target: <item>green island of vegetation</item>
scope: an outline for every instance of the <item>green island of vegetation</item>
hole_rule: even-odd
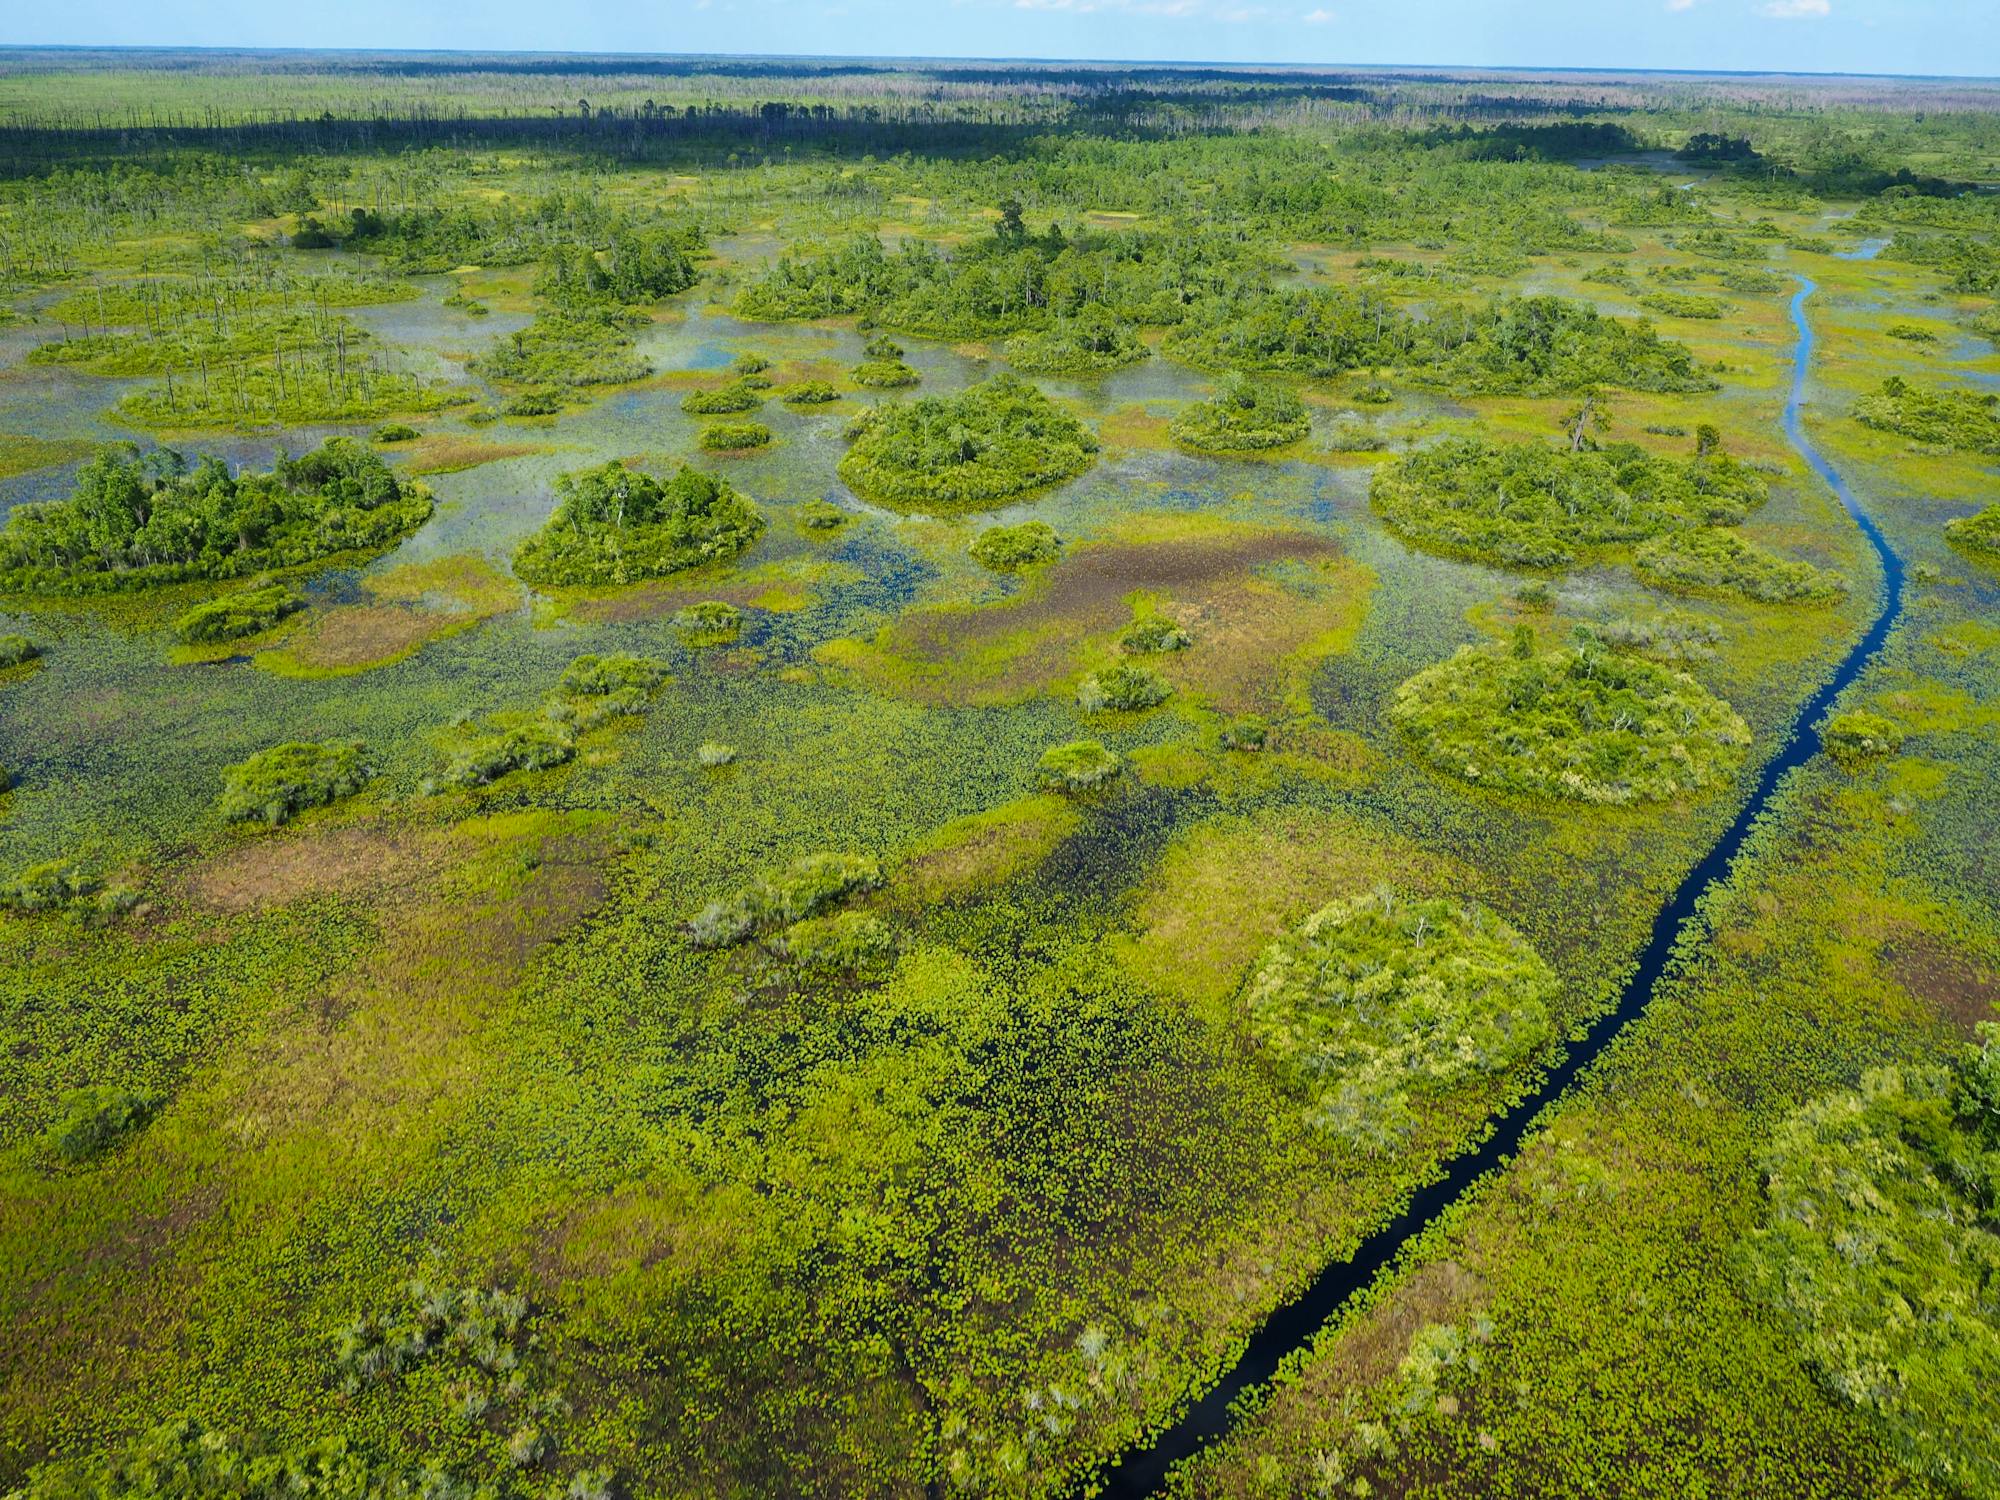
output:
[[[1952,389],[1931,389],[1910,383],[1899,376],[1889,376],[1876,392],[1862,396],[1854,405],[1855,418],[1867,426],[1904,436],[1946,451],[1959,450],[1990,455],[2000,454],[2000,393]]]
[[[513,565],[517,577],[536,586],[564,586],[618,584],[659,577],[738,554],[761,536],[766,524],[758,509],[724,480],[684,466],[665,482],[616,460],[597,468],[565,474],[556,479],[557,505],[543,529],[516,549]]]
[[[1405,538],[1431,548],[1513,566],[1555,569],[1624,545],[1694,528],[1735,525],[1769,498],[1764,480],[1724,453],[1709,453],[1678,461],[1653,456],[1628,443],[1601,450],[1565,450],[1537,441],[1498,444],[1464,437],[1429,445],[1378,471],[1370,491],[1375,510]]]
[[[17,506],[0,532],[0,591],[30,594],[72,594],[147,587],[198,579],[222,579],[300,567],[334,556],[380,550],[413,530],[430,516],[434,504],[424,484],[399,478],[368,447],[348,438],[333,438],[299,458],[282,458],[269,472],[232,472],[220,458],[204,454],[191,465],[174,449],[142,453],[130,443],[106,448],[79,470],[70,499]]]
[[[1610,806],[1681,798],[1727,781],[1742,763],[1751,733],[1741,717],[1687,674],[1604,648],[1588,634],[1571,647],[1538,652],[1526,635],[1510,646],[1464,647],[1449,660],[1421,671],[1398,689],[1388,715],[1419,753],[1442,770],[1485,787]]]
[[[366,749],[360,742],[290,742],[256,753],[226,773],[219,807],[224,820],[232,822],[259,820],[271,827],[279,826],[306,809],[323,806],[361,790],[374,773],[365,761]]]
[[[1253,381],[1239,374],[1226,379],[1212,398],[1191,404],[1173,418],[1169,431],[1177,445],[1196,453],[1240,453],[1284,447],[1305,437],[1310,426],[1303,404],[1296,394],[1281,386]]]
[[[1004,373],[951,396],[926,396],[909,403],[884,405],[866,414],[851,427],[853,442],[839,466],[840,477],[862,498],[900,509],[953,512],[988,508],[995,503],[1071,480],[1091,467],[1099,444],[1087,426],[1028,383]]]
[[[1994,502],[1969,515],[1956,518],[1946,523],[1943,534],[1956,546],[1983,559],[2000,559],[2000,502]]]
[[[1061,554],[1061,539],[1046,522],[1029,521],[1013,525],[989,527],[976,537],[968,549],[970,555],[983,566],[998,572],[1013,572],[1052,561]]]
[[[1825,603],[1841,597],[1847,585],[1840,576],[1800,560],[1780,558],[1767,549],[1728,530],[1712,527],[1698,527],[1675,531],[1643,543],[1634,552],[1634,571],[1641,579],[1662,587],[1685,592],[1736,595],[1766,603]]]
[[[1050,328],[1013,335],[1005,344],[1004,353],[1011,366],[1033,375],[1098,374],[1137,363],[1150,356],[1150,351],[1129,326],[1121,324],[1101,303],[1087,304],[1075,317]]]
[[[219,596],[191,607],[175,621],[175,632],[184,643],[198,645],[225,642],[265,632],[306,606],[306,598],[285,584],[269,583]]]

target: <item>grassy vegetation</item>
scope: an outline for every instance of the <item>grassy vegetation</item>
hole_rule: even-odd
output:
[[[182,642],[195,646],[234,640],[264,632],[306,606],[305,598],[287,585],[272,583],[221,595],[193,606],[175,621],[174,630]]]
[[[1929,389],[1909,383],[1898,375],[1885,379],[1879,390],[1855,402],[1855,417],[1867,426],[1902,435],[1943,450],[1961,450],[1991,455],[2000,453],[2000,395],[1990,392]]]
[[[1046,522],[1030,521],[1008,526],[990,527],[979,533],[968,550],[973,559],[983,566],[998,572],[1013,572],[1054,560],[1060,554],[1061,542],[1054,530]]]

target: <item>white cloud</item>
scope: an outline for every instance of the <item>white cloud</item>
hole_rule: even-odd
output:
[[[1313,10],[1303,15],[1301,19],[1305,24],[1314,25],[1322,25],[1330,23],[1335,19],[1334,13],[1322,7]]]
[[[1693,9],[1698,0],[1666,0],[1666,9],[1672,12],[1683,12]]]
[[[1770,0],[1762,9],[1765,16],[1778,19],[1819,19],[1827,17],[1831,11],[1830,0]]]

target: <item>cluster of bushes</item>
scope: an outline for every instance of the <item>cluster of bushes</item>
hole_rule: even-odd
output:
[[[889,404],[866,414],[849,430],[854,442],[838,467],[841,478],[861,496],[894,507],[937,510],[970,510],[1076,477],[1090,467],[1100,445],[1086,426],[1030,384],[1005,373],[950,396],[929,396],[907,404]]]
[[[1490,911],[1472,903],[1404,898],[1384,889],[1325,907],[1264,951],[1246,993],[1248,1035],[1293,1088],[1309,1097],[1313,1123],[1371,1150],[1394,1149],[1415,1127],[1412,1099],[1512,1072],[1528,1061],[1553,1033],[1549,1010],[1559,988],[1553,972],[1514,929]]]
[[[249,589],[225,594],[193,606],[176,619],[174,629],[180,640],[191,645],[220,643],[262,633],[307,606],[304,597],[284,584],[268,583]]]
[[[371,441],[384,445],[397,444],[416,440],[420,435],[418,429],[406,423],[397,422],[380,425],[371,433]]]
[[[1633,651],[1660,660],[1681,663],[1711,660],[1723,635],[1721,627],[1711,620],[1674,612],[1662,617],[1643,620],[1620,616],[1607,621],[1597,628],[1599,637],[1611,649]]]
[[[1291,390],[1279,385],[1254,382],[1241,375],[1228,376],[1212,399],[1189,404],[1170,422],[1170,435],[1181,447],[1200,453],[1249,452],[1277,448],[1304,438],[1310,427],[1302,401]]]
[[[32,913],[67,910],[94,916],[112,916],[130,909],[137,901],[137,894],[125,886],[109,886],[61,858],[33,865],[0,885],[0,909]]]
[[[581,656],[572,661],[537,713],[495,714],[482,725],[467,723],[456,725],[444,768],[422,785],[425,792],[434,793],[449,787],[471,788],[486,785],[517,771],[540,771],[567,763],[575,754],[577,737],[613,718],[645,714],[657,689],[667,681],[663,664],[650,658],[618,653]]]
[[[70,499],[16,506],[0,534],[0,592],[79,593],[208,578],[234,578],[270,570],[302,566],[339,553],[380,548],[416,529],[432,512],[432,498],[423,484],[399,479],[378,455],[353,439],[336,437],[301,458],[280,457],[272,472],[232,474],[223,460],[206,454],[191,466],[175,449],[159,449],[142,455],[132,443],[105,448],[79,470]]]
[[[667,680],[662,662],[628,653],[586,654],[575,658],[565,670],[545,708],[546,716],[580,734],[611,718],[644,713],[654,692]]]
[[[1087,713],[1111,711],[1136,712],[1147,710],[1165,702],[1172,694],[1172,686],[1156,672],[1143,666],[1122,663],[1085,676],[1077,691],[1078,705]]]
[[[1193,642],[1186,630],[1173,620],[1163,615],[1150,614],[1137,619],[1120,634],[1119,643],[1122,652],[1136,655],[1170,653],[1188,648]]]
[[[1957,518],[1947,523],[1944,530],[1947,539],[1956,546],[1987,559],[2000,559],[2000,502],[1993,502],[1971,515]]]
[[[777,945],[803,974],[815,977],[839,976],[853,981],[880,978],[895,955],[895,936],[883,920],[866,911],[842,911],[798,921],[785,930]]]
[[[497,383],[515,389],[531,403],[552,410],[587,388],[635,381],[651,373],[651,364],[638,354],[632,330],[645,325],[644,315],[613,307],[588,306],[576,309],[546,308],[526,327],[501,340],[470,363],[471,370]]]
[[[816,498],[803,503],[796,513],[797,523],[809,531],[832,531],[843,527],[855,518],[852,513],[838,505],[822,498]]]
[[[1043,753],[1038,764],[1039,779],[1046,789],[1069,793],[1088,791],[1106,784],[1123,772],[1123,759],[1097,741],[1076,741],[1052,747]]]
[[[1556,394],[1608,386],[1648,392],[1692,392],[1716,389],[1719,382],[1699,368],[1687,346],[1661,338],[1648,322],[1631,323],[1603,314],[1586,305],[1555,296],[1500,297],[1476,309],[1442,308],[1423,326],[1424,353],[1410,360],[1411,379],[1440,388],[1474,394]]]
[[[1761,1163],[1767,1198],[1762,1225],[1745,1237],[1741,1260],[1751,1291],[1781,1316],[1819,1377],[1836,1397],[1871,1416],[1908,1465],[1952,1491],[1972,1496],[2000,1496],[2000,1450],[1970,1435],[1991,1429],[2000,1364],[2000,1322],[1993,1314],[1993,1291],[2000,1278],[2000,1027],[1988,1021],[1944,1066],[1912,1064],[1867,1070],[1858,1088],[1809,1103],[1778,1126]]]
[[[1865,710],[1855,710],[1834,715],[1821,732],[1821,743],[1827,754],[1845,770],[1854,771],[1871,759],[1895,753],[1903,744],[1902,729],[1885,716]]]
[[[810,380],[792,384],[779,390],[778,395],[781,402],[789,405],[800,406],[830,403],[839,399],[840,391],[829,382]]]
[[[1751,736],[1742,718],[1690,677],[1641,658],[1605,651],[1593,635],[1581,633],[1573,646],[1539,654],[1528,635],[1518,637],[1513,646],[1463,647],[1455,656],[1412,677],[1399,688],[1388,715],[1421,756],[1448,773],[1493,788],[1603,805],[1670,800],[1717,785],[1736,773]]]
[[[901,389],[916,385],[920,380],[920,374],[902,359],[899,351],[896,355],[871,357],[852,367],[849,377],[859,386],[874,389]]]
[[[0,634],[0,670],[22,665],[39,658],[40,650],[27,636],[17,633]]]
[[[738,453],[769,445],[773,437],[771,429],[762,423],[745,422],[741,423],[715,423],[704,427],[699,434],[698,445],[707,452]]]
[[[1150,351],[1133,330],[1100,304],[1089,304],[1075,316],[1047,328],[1014,335],[1004,346],[1005,358],[1017,369],[1038,374],[1099,374],[1148,359]]]
[[[1769,497],[1764,480],[1726,454],[1708,451],[1681,462],[1657,457],[1627,443],[1575,452],[1532,441],[1495,444],[1476,438],[1451,439],[1414,452],[1377,472],[1370,491],[1374,508],[1402,537],[1434,549],[1514,566],[1558,567],[1607,548],[1696,527],[1735,524]]]
[[[995,571],[1010,572],[1052,561],[1060,554],[1062,540],[1047,523],[1035,520],[1013,525],[991,527],[981,532],[970,545],[969,554],[982,565]]]
[[[1641,306],[1667,316],[1704,320],[1719,320],[1731,311],[1730,304],[1719,298],[1698,293],[1667,290],[1662,289],[1645,294],[1638,299]]]
[[[48,1151],[65,1162],[76,1163],[99,1157],[142,1128],[159,1108],[159,1100],[113,1084],[96,1084],[68,1091],[59,1103],[57,1116],[43,1132],[42,1143]]]
[[[359,791],[375,773],[365,760],[365,748],[360,742],[288,742],[254,754],[225,772],[219,811],[228,822],[259,820],[275,828],[302,811],[325,805]]]
[[[707,600],[688,605],[676,611],[674,622],[684,644],[693,647],[712,647],[731,643],[740,636],[743,616],[739,608],[725,601]]]
[[[517,549],[513,565],[516,576],[535,585],[602,585],[658,577],[741,552],[760,536],[766,523],[755,507],[722,479],[684,466],[665,483],[614,460],[597,468],[565,474],[556,480],[557,506],[543,529]]]
[[[688,919],[689,939],[699,948],[729,947],[761,931],[782,927],[819,916],[852,895],[876,889],[883,881],[878,861],[869,855],[821,853],[802,857],[777,876],[761,878],[727,898],[710,904]]]
[[[763,391],[745,379],[739,378],[716,388],[689,392],[681,401],[681,409],[691,414],[708,415],[746,412],[761,406],[765,398]]]
[[[1892,432],[1941,448],[2000,456],[2000,393],[1927,389],[1891,375],[1877,392],[1858,399],[1853,410],[1857,419],[1869,427]]]
[[[1634,555],[1634,573],[1655,586],[1692,593],[1732,594],[1767,603],[1823,603],[1839,598],[1847,588],[1842,576],[1800,560],[1786,559],[1730,531],[1713,527],[1694,527],[1658,537],[1642,544]]]

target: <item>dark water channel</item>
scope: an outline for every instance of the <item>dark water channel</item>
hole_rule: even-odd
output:
[[[1832,704],[1878,653],[1902,611],[1903,564],[1838,473],[1807,439],[1800,420],[1815,341],[1804,307],[1817,284],[1802,276],[1790,312],[1797,333],[1792,382],[1782,422],[1789,442],[1829,486],[1875,550],[1883,571],[1879,611],[1831,676],[1798,710],[1776,755],[1765,766],[1752,792],[1724,833],[1691,870],[1655,918],[1648,941],[1615,1008],[1597,1019],[1529,1097],[1497,1119],[1488,1138],[1447,1162],[1439,1179],[1416,1193],[1405,1211],[1366,1239],[1351,1258],[1325,1267],[1297,1300],[1274,1311],[1230,1370],[1148,1446],[1130,1452],[1092,1477],[1085,1492],[1121,1497],[1148,1496],[1158,1489],[1172,1467],[1230,1431],[1238,1414],[1231,1409],[1239,1397],[1270,1380],[1286,1357],[1303,1348],[1429,1224],[1485,1175],[1509,1161],[1542,1115],[1650,1001],[1683,931],[1696,936],[1697,903],[1725,877],[1753,825],[1762,817],[1781,779],[1822,749],[1818,726]],[[1870,258],[1882,245],[1871,240],[1847,258]]]

